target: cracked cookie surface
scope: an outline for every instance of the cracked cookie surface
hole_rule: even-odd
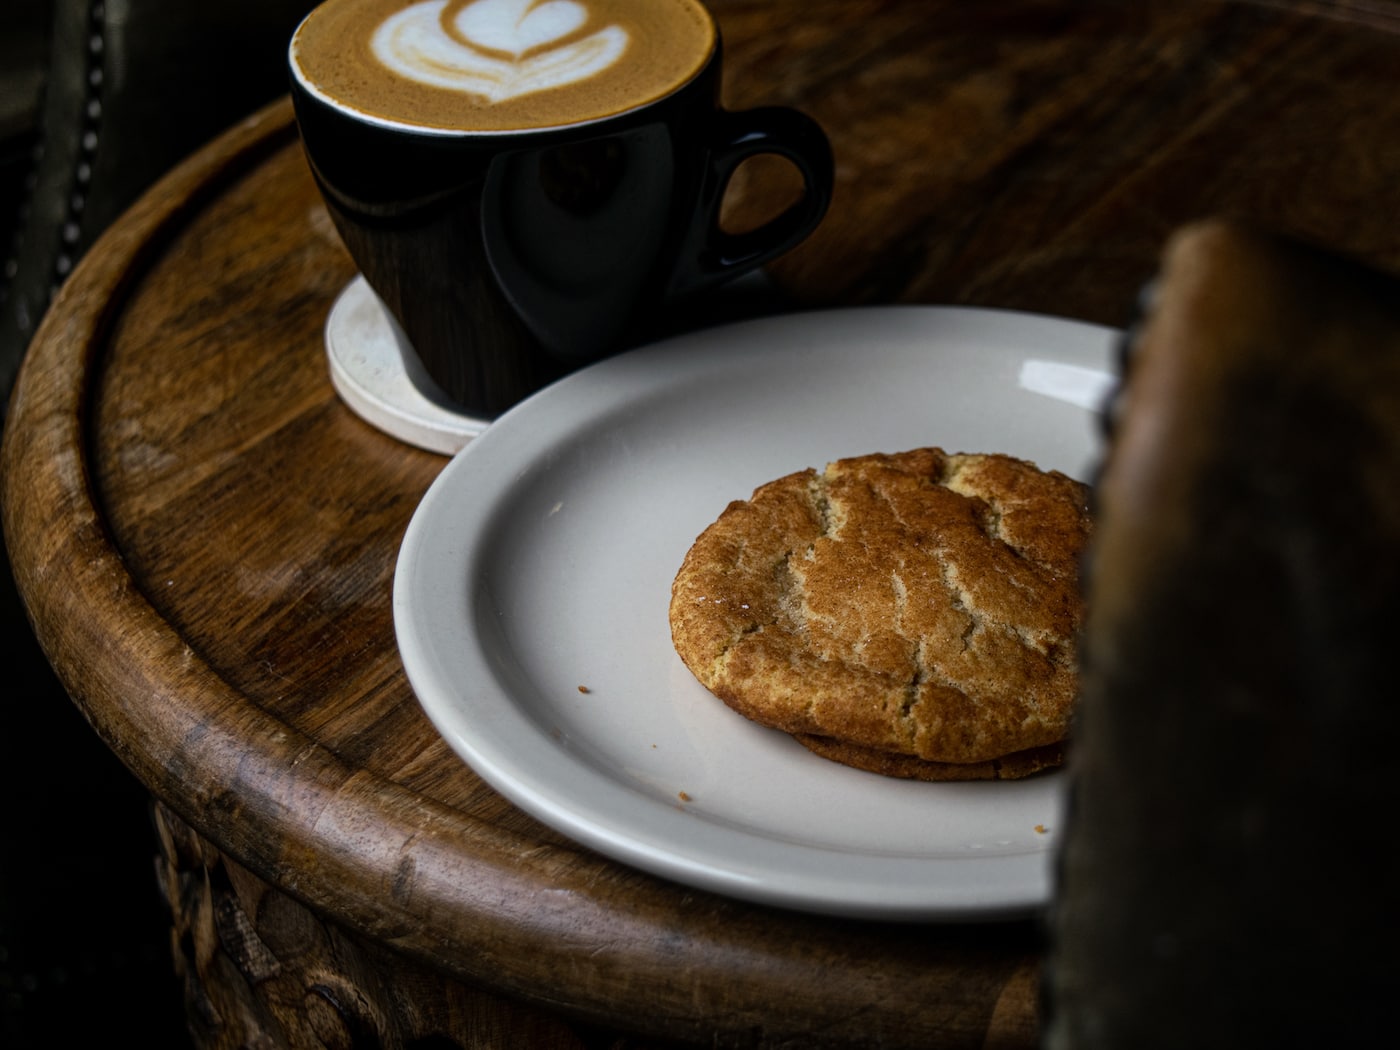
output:
[[[925,448],[855,457],[778,478],[731,505],[693,543],[673,583],[669,620],[677,653],[701,683],[737,712],[765,726],[825,742],[816,753],[868,769],[907,776],[917,765],[883,760],[887,755],[968,768],[929,771],[928,780],[1011,775],[1025,764],[987,765],[1005,757],[1063,742],[1078,685],[1075,648],[1081,613],[1078,559],[1090,532],[1087,485],[1004,454],[956,454]]]

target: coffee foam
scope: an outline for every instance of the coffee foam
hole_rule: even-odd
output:
[[[616,64],[628,47],[631,35],[619,25],[609,25],[580,38],[576,31],[588,22],[587,9],[573,0],[552,0],[534,7],[531,0],[477,0],[452,12],[448,0],[427,0],[409,7],[383,22],[371,38],[371,52],[387,70],[419,83],[487,98],[491,103],[588,80]]]
[[[334,104],[374,120],[449,131],[490,132],[550,127],[601,119],[662,97],[693,78],[713,51],[717,37],[711,18],[696,0],[328,0],[309,15],[294,36],[290,51],[297,78]]]

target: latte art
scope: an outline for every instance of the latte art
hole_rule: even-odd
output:
[[[292,39],[291,65],[297,78],[317,95],[339,108],[372,120],[447,131],[494,132],[563,126],[610,116],[664,97],[695,76],[713,53],[717,38],[714,24],[699,0],[328,0],[309,15]]]
[[[568,37],[587,24],[589,16],[587,6],[573,0],[453,0],[441,5],[440,23],[445,31],[467,46],[503,52],[518,58],[536,47],[565,45]]]
[[[427,0],[388,18],[370,40],[373,53],[386,68],[402,77],[445,89],[483,96],[493,102],[586,80],[611,67],[628,47],[629,35],[621,26],[611,25],[579,38],[576,31],[590,20],[585,6],[572,0],[475,0],[469,3]]]

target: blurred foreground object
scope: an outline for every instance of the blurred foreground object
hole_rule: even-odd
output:
[[[1140,324],[1125,342],[1124,385],[1106,414],[1109,445],[1097,489],[1096,541],[1086,576],[1088,616],[1083,645],[1083,693],[1069,766],[1072,787],[1047,975],[1047,1046],[1053,1050],[1164,1046],[1345,1045],[1387,1029],[1397,971],[1388,912],[1400,872],[1390,840],[1400,798],[1400,707],[1391,652],[1400,626],[1400,283],[1325,252],[1222,222],[1187,227],[1172,238]]]

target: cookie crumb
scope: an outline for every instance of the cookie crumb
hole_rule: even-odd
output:
[[[678,796],[679,800],[683,802],[687,802],[692,801],[692,797],[688,793],[684,791],[679,791]]]
[[[1039,834],[1047,834],[1047,828],[1042,824],[1036,824],[1034,830]]]
[[[585,685],[579,685],[577,688],[579,693],[583,694],[587,694],[591,693],[591,689]]]

